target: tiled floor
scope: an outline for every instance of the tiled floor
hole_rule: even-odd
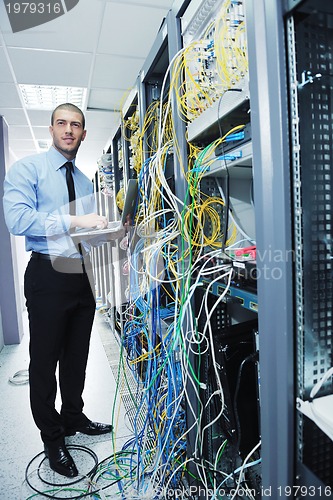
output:
[[[8,381],[16,372],[28,369],[28,332],[26,332],[20,345],[5,346],[0,354],[0,393],[1,397],[0,410],[1,433],[0,438],[0,500],[23,500],[43,498],[78,498],[78,492],[87,491],[87,480],[84,476],[94,465],[96,460],[101,461],[114,454],[131,436],[124,409],[118,399],[115,405],[116,383],[108,360],[101,339],[113,335],[110,328],[102,318],[101,314],[97,312],[92,337],[84,397],[85,404],[84,411],[90,419],[102,422],[113,422],[115,432],[111,435],[92,437],[80,434],[66,439],[69,446],[75,445],[70,450],[80,472],[79,482],[71,485],[67,479],[54,473],[49,469],[47,459],[40,463],[44,457],[42,443],[30,413],[28,384],[14,385]],[[98,497],[91,496],[87,498],[110,498],[109,493],[104,497],[103,490]],[[54,484],[60,485],[56,490]],[[28,483],[25,477],[27,472]]]

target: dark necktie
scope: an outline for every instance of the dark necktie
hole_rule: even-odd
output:
[[[75,191],[74,182],[72,174],[73,168],[73,163],[69,161],[63,165],[61,166],[66,168],[66,181],[68,190],[69,202],[69,214],[71,215],[75,215],[76,213],[75,200]],[[83,251],[81,243],[78,243],[78,250],[82,257]],[[71,229],[70,232],[76,231],[75,230],[75,229]]]
[[[67,161],[64,165],[62,166],[66,168],[66,181],[68,190],[69,200],[69,211],[70,215],[75,215],[75,194],[74,181],[72,175],[73,166],[72,162]]]

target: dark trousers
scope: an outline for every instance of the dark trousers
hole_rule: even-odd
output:
[[[83,405],[82,394],[84,386],[91,331],[95,312],[95,300],[91,285],[92,281],[91,268],[84,272],[59,272],[55,270],[51,261],[31,259],[28,264],[25,274],[25,293],[29,319],[30,337],[30,355],[29,376],[31,409],[36,425],[40,429],[43,442],[47,444],[60,444],[63,440],[65,429],[75,428],[83,425],[89,420],[83,413]],[[54,408],[57,389],[56,370],[59,365],[59,385],[62,403],[60,413]]]

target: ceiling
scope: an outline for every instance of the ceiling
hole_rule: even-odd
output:
[[[4,116],[9,128],[10,162],[23,157],[40,151],[39,142],[50,141],[49,128],[51,111],[27,110],[19,90],[19,84],[32,84],[83,87],[87,88],[86,104],[82,107],[86,117],[87,136],[77,155],[77,166],[91,178],[97,167],[97,160],[107,148],[120,120],[119,110],[134,84],[154,41],[163,20],[174,0],[79,0],[77,5],[63,15],[40,26],[13,33],[5,9],[5,2],[0,2],[0,115]]]

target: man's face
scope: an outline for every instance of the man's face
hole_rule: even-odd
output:
[[[55,112],[53,125],[49,126],[50,133],[53,139],[53,145],[63,156],[69,160],[73,159],[76,155],[81,143],[85,138],[87,132],[83,129],[82,122],[82,118],[80,114],[75,112],[64,109],[60,109]]]

